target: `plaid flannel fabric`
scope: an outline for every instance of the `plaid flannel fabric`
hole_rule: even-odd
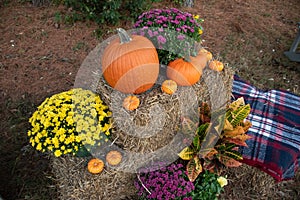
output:
[[[277,90],[268,90],[266,91],[260,90],[246,82],[235,76],[234,79],[232,91],[234,98],[244,97],[246,103],[251,104],[251,112],[247,119],[251,121],[252,125],[247,134],[253,137],[247,141],[248,147],[241,148],[241,152],[243,156],[243,162],[247,164],[258,168],[264,171],[273,177],[278,181],[287,180],[293,178],[300,164],[300,97],[288,92]]]

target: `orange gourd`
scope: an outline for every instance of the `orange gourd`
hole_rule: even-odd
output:
[[[156,81],[158,77],[159,71],[159,61],[157,52],[155,47],[151,41],[145,37],[136,35],[132,35],[131,38],[124,29],[117,29],[119,37],[111,42],[105,49],[102,58],[102,70],[103,76],[106,81],[109,85],[115,89],[124,93],[131,93],[138,94],[146,91],[152,87]]]
[[[199,52],[199,54],[202,54],[206,56],[207,61],[208,63],[211,59],[212,61],[213,56],[212,53],[203,48],[201,48]]]
[[[209,63],[209,68],[216,71],[220,71],[219,72],[223,70],[224,66],[223,63],[217,60],[214,60]]]
[[[199,54],[195,57],[187,55],[185,59],[181,58],[175,59],[176,60],[170,62],[167,67],[167,77],[172,80],[174,80],[178,85],[183,86],[190,86],[194,84],[200,80],[202,73],[203,69],[206,65],[207,61],[206,62],[206,57],[200,54]]]
[[[104,168],[104,162],[101,160],[97,158],[95,158],[91,159],[88,163],[88,167],[87,167],[89,172],[93,174],[97,174],[102,172]]]
[[[122,160],[122,155],[119,151],[113,150],[109,152],[108,152],[106,156],[106,160],[109,165],[115,166],[119,164]]]
[[[162,84],[161,88],[164,93],[169,94],[173,94],[177,89],[177,83],[175,81],[171,80],[165,80]]]
[[[137,109],[140,103],[140,101],[138,97],[133,95],[130,95],[126,97],[123,101],[123,107],[127,110],[131,111]]]

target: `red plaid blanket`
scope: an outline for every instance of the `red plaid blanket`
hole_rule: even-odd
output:
[[[257,88],[242,80],[236,75],[234,79],[232,91],[234,98],[244,97],[246,103],[250,104],[252,109],[250,114],[247,119],[251,121],[252,125],[247,134],[253,137],[247,141],[248,147],[244,147],[240,150],[243,156],[243,162],[247,164],[258,168],[264,171],[273,177],[278,181],[287,180],[293,178],[300,164],[300,97],[288,92],[279,90],[270,90],[264,91]]]

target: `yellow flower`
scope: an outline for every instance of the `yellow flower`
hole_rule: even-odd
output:
[[[42,151],[42,145],[43,144],[39,143],[36,148],[36,149],[40,151],[41,149]]]
[[[52,138],[52,142],[55,148],[58,148],[59,146],[59,141],[57,137],[53,137],[55,138]]]
[[[227,185],[228,183],[228,182],[226,178],[222,176],[221,176],[217,178],[218,183],[222,186],[220,187],[223,187]]]
[[[53,146],[48,146],[47,149],[51,151],[53,151]]]
[[[104,105],[100,97],[91,91],[77,88],[68,91],[53,95],[52,97],[46,99],[33,114],[29,121],[32,127],[27,133],[30,143],[38,150],[44,151],[47,150],[52,151],[57,157],[63,154],[76,152],[79,146],[84,142],[92,145],[96,144],[100,144],[100,134],[102,131],[109,136],[111,127],[111,122],[108,122],[104,127],[100,127],[104,120],[107,120],[112,114],[109,110],[108,112],[109,106]]]
[[[57,132],[58,133],[56,134],[61,136],[65,134],[66,130],[64,128],[60,128]]]
[[[55,150],[54,154],[57,158],[58,157],[62,155],[62,152],[59,150]]]
[[[198,33],[200,36],[203,32],[203,30],[201,29],[199,29]]]
[[[45,141],[47,144],[51,144],[52,142],[50,138],[48,136]]]
[[[193,15],[194,19],[199,19],[199,15],[194,15],[194,17]]]

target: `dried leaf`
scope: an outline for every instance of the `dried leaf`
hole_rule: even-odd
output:
[[[196,156],[192,159],[191,159],[187,165],[187,175],[190,181],[193,182],[195,181],[198,176],[203,170],[202,166],[200,162],[200,160],[198,156]]]

